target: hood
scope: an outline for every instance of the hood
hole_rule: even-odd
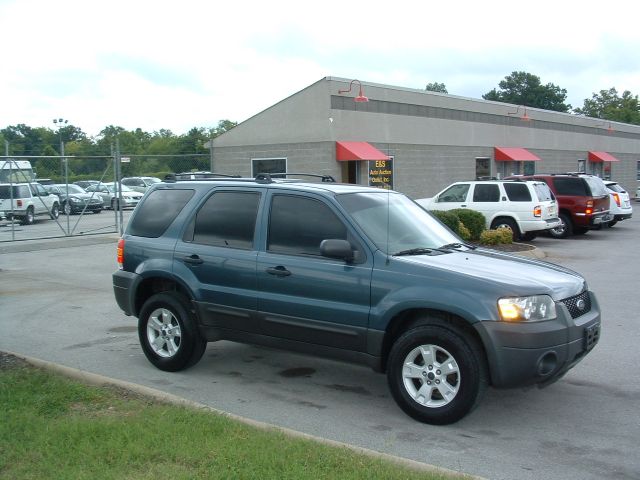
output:
[[[484,284],[493,283],[502,285],[500,289],[508,295],[522,295],[547,294],[557,301],[579,294],[586,289],[586,282],[581,275],[569,269],[551,263],[510,254],[480,248],[476,250],[462,251],[439,255],[424,255],[400,257],[394,257],[398,261],[405,262],[416,267],[427,266],[444,270],[442,275],[461,275],[478,279]]]

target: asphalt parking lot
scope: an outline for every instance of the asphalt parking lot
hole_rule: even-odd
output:
[[[43,240],[0,244],[0,350],[10,351],[166,391],[238,415],[338,441],[492,479],[640,479],[640,457],[636,454],[640,438],[640,377],[634,367],[640,363],[640,336],[638,288],[640,220],[637,216],[614,227],[561,241],[543,237],[533,241],[549,260],[576,270],[585,276],[598,297],[604,313],[601,343],[561,381],[545,389],[489,390],[480,408],[455,425],[441,427],[419,424],[402,413],[389,394],[384,376],[358,366],[259,347],[222,342],[210,344],[201,362],[188,371],[173,373],[161,372],[149,364],[138,346],[135,318],[125,317],[114,302],[110,277],[115,268],[115,234],[68,239]]]

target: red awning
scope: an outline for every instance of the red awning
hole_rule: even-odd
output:
[[[619,160],[610,154],[606,152],[600,151],[588,151],[588,157],[589,161],[597,163],[602,162],[618,162]]]
[[[341,161],[366,160],[389,160],[389,157],[377,149],[367,142],[340,142],[336,142],[336,160]]]
[[[540,161],[541,159],[534,154],[523,148],[509,147],[494,147],[494,153],[496,161]]]

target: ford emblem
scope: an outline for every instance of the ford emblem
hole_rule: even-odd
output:
[[[586,303],[584,299],[579,299],[576,303],[576,307],[581,311],[583,311],[586,307]]]

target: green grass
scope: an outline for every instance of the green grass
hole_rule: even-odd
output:
[[[0,478],[23,479],[285,479],[449,479],[454,477],[416,471],[351,451],[285,435],[281,432],[258,429],[210,412],[158,403],[131,393],[110,388],[90,387],[38,369],[20,366],[0,369]]]

